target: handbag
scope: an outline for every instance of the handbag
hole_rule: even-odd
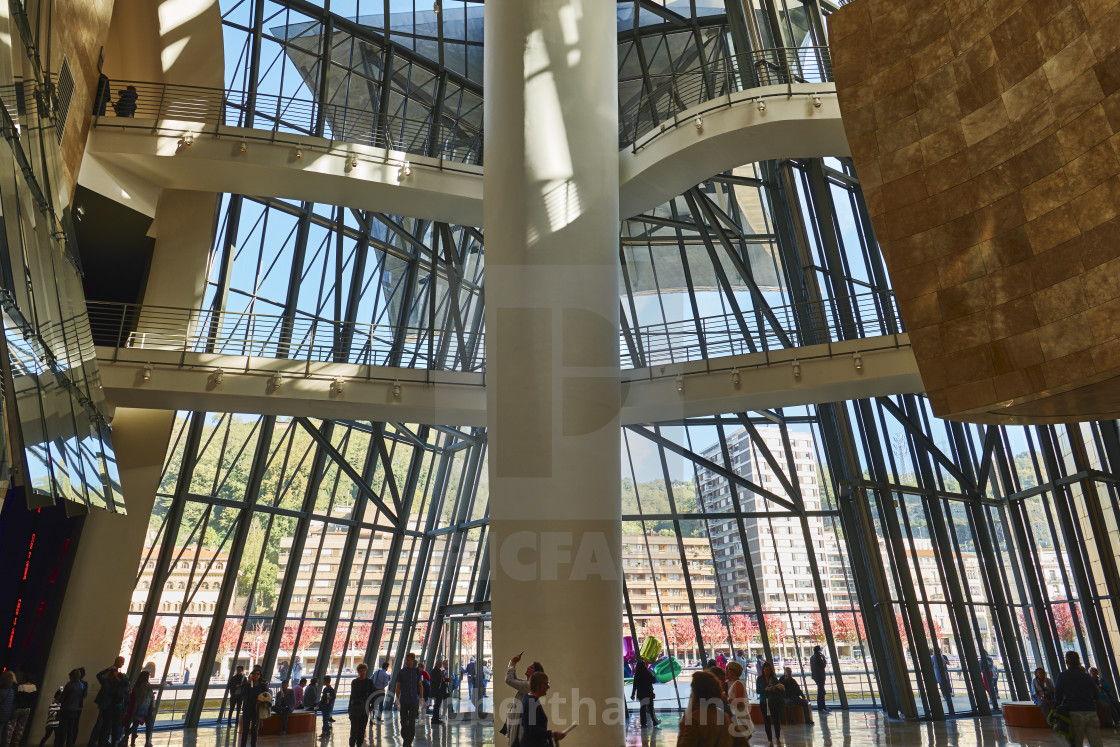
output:
[[[267,720],[271,715],[271,697],[270,693],[266,691],[261,693],[257,699],[257,718],[260,720]]]

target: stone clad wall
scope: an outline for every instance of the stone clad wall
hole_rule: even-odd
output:
[[[1120,33],[1120,0],[855,0],[829,18],[829,34],[839,102],[851,151],[933,409],[940,416],[984,422],[1046,422],[1120,416],[1120,286]]]

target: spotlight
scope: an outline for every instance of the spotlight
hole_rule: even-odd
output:
[[[441,5],[439,1],[440,0],[436,0],[434,4],[433,9],[434,13],[439,14],[441,11]]]
[[[350,164],[352,169],[353,168],[357,168],[358,166],[358,158],[356,154],[352,155]]]
[[[209,382],[211,386],[218,386],[222,384],[224,380],[224,373],[223,369],[219,368],[209,375]]]
[[[330,388],[331,393],[335,395],[341,395],[344,390],[344,383],[343,379],[339,378],[334,378],[331,383]]]
[[[151,379],[153,371],[151,364],[148,364],[143,368],[141,376],[143,381],[148,381]]]
[[[280,388],[282,383],[282,378],[281,373],[277,372],[272,374],[268,382],[268,389],[269,393],[274,392]]]
[[[813,95],[813,104],[815,108],[821,108],[822,104],[821,97],[818,95]]]
[[[676,379],[676,388],[679,393],[683,393],[684,389],[684,381],[683,376],[678,376]]]
[[[243,153],[246,152],[247,148],[247,142],[243,140],[242,140],[239,145],[239,152]]]
[[[801,376],[801,365],[798,359],[792,362],[792,371],[794,378],[799,380]]]
[[[393,385],[392,391],[393,393],[393,397],[399,399],[401,395],[401,387],[399,381],[395,381]]]
[[[856,352],[853,356],[854,366],[857,371],[862,370],[863,366],[862,356],[860,352]]]
[[[177,144],[177,151],[182,149],[193,145],[193,136],[189,134],[184,134],[180,139]]]
[[[301,148],[297,147],[295,151],[295,159],[299,160],[300,159],[302,158],[302,152]]]
[[[698,115],[694,120],[694,124],[697,130],[703,130],[703,122],[702,117]]]
[[[411,167],[409,161],[404,161],[400,166],[398,172],[398,180],[400,180],[411,175]]]
[[[766,109],[766,105],[764,101],[760,99],[758,102],[758,107],[757,107],[759,112],[764,112]]]
[[[76,213],[79,220],[85,217],[85,211],[84,206],[78,205],[76,208]]]
[[[740,374],[738,368],[733,368],[731,377],[733,386],[738,387],[740,383]]]

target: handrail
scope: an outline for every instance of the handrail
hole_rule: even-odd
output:
[[[383,148],[467,164],[482,164],[482,126],[473,126],[464,121],[434,123],[429,119],[420,120],[339,104],[323,104],[313,99],[208,87],[123,80],[114,80],[110,82],[112,100],[94,121],[94,126],[122,126],[127,119],[159,120],[164,119],[233,127],[248,127]],[[121,99],[120,93],[130,86],[135,89],[136,98],[131,104]]]
[[[87,305],[95,345],[119,348],[133,348],[354,364],[372,366],[395,366],[430,370],[481,371],[483,365],[484,333],[386,325],[369,323],[333,321],[303,316],[288,318],[281,315],[89,301]]]
[[[808,303],[771,307],[770,311],[780,328],[780,334],[760,310],[744,310],[741,320],[733,313],[637,327],[629,332],[641,359],[635,362],[623,338],[622,354],[623,368],[643,367],[785,349],[782,335],[795,347],[897,334],[905,331],[893,292],[880,291]]]
[[[376,112],[371,108],[319,102],[309,95],[305,98],[219,88],[112,79],[109,85],[112,98],[101,116],[95,118],[94,126],[126,126],[129,118],[184,121],[231,127],[251,127],[262,130],[378,147],[455,162],[481,165],[483,152],[483,124],[445,118],[440,123]],[[646,133],[658,130],[678,112],[737,92],[777,85],[832,82],[833,78],[828,47],[821,46],[754,50],[723,58],[698,62],[697,67],[649,76],[652,90],[643,92],[635,102],[625,105],[620,100],[619,123],[619,148],[631,147]],[[129,86],[135,87],[136,100],[122,105],[119,94]]]
[[[484,371],[485,333],[328,320],[304,316],[289,318],[280,315],[87,301],[92,341],[100,346],[356,364],[470,372]],[[620,357],[623,370],[782,349],[791,344],[796,347],[897,334],[904,331],[893,292],[879,291],[810,303],[771,307],[766,315],[760,310],[745,310],[741,318],[733,313],[643,326],[620,332]],[[631,355],[628,340],[635,344],[637,356]]]
[[[697,67],[650,76],[652,91],[643,91],[636,101],[624,107],[620,104],[619,148],[632,147],[645,133],[659,129],[677,113],[733,93],[770,86],[809,83],[825,83],[833,81],[832,67],[828,46],[789,47],[754,50],[713,60],[701,61]]]

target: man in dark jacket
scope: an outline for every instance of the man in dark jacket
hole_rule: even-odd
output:
[[[289,681],[286,679],[281,682],[281,688],[277,695],[272,708],[273,712],[281,715],[281,723],[280,736],[285,735],[289,716],[295,709],[295,695],[293,690],[289,686]]]
[[[268,684],[265,680],[260,667],[254,667],[249,676],[248,680],[242,684],[241,699],[242,710],[241,715],[241,747],[245,747],[247,741],[251,740],[251,747],[257,747],[257,739],[261,717],[261,711],[258,707],[259,698],[263,694],[268,694],[270,702],[271,696]],[[264,710],[269,710],[271,704],[266,704]]]
[[[780,681],[784,688],[784,694],[787,718],[787,723],[793,723],[791,713],[794,708],[803,708],[805,723],[812,725],[811,709],[798,681],[794,678],[790,667],[784,667],[784,675]]]
[[[444,693],[446,676],[442,660],[437,660],[430,674],[430,688],[432,696],[433,704],[431,711],[432,718],[430,723],[435,724],[444,723],[441,716],[442,708],[445,697]],[[449,683],[446,690],[450,690]]]
[[[245,681],[245,677],[243,671],[243,666],[238,666],[235,673],[231,675],[227,682],[227,688],[230,704],[229,717],[228,721],[232,721],[237,717],[237,713],[240,709],[241,701],[242,687]]]
[[[550,732],[548,728],[548,721],[546,713],[540,701],[547,694],[549,687],[549,676],[543,672],[536,672],[530,679],[530,693],[523,699],[522,706],[520,747],[551,747],[554,741],[561,741],[566,735],[560,731]]]
[[[357,747],[364,744],[370,706],[369,702],[373,695],[373,683],[367,676],[368,666],[363,662],[357,666],[357,677],[352,681],[348,712],[351,725],[349,740],[350,747]]]
[[[331,678],[329,675],[324,677],[324,682],[318,703],[318,709],[322,714],[323,725],[322,734],[326,735],[333,729],[330,725],[334,720],[332,716],[336,692],[331,683]]]
[[[113,665],[103,670],[96,675],[101,686],[95,700],[99,713],[100,726],[96,731],[95,739],[90,742],[95,745],[116,745],[120,740],[123,716],[129,693],[129,681],[127,675],[120,671],[125,662],[124,657],[117,657]]]
[[[825,701],[826,661],[821,646],[815,646],[813,654],[810,659],[811,676],[817,687],[817,708],[818,712],[823,713],[827,712]]]
[[[1065,658],[1067,670],[1058,676],[1055,687],[1054,702],[1065,706],[1069,712],[1071,734],[1070,738],[1072,747],[1081,747],[1087,738],[1091,747],[1102,747],[1102,739],[1097,711],[1097,704],[1099,693],[1096,683],[1081,665],[1079,655],[1073,651],[1067,651]]]
[[[74,747],[77,741],[78,726],[86,695],[85,689],[80,679],[80,672],[77,668],[69,672],[69,680],[63,689],[58,734],[61,739],[58,747]]]

